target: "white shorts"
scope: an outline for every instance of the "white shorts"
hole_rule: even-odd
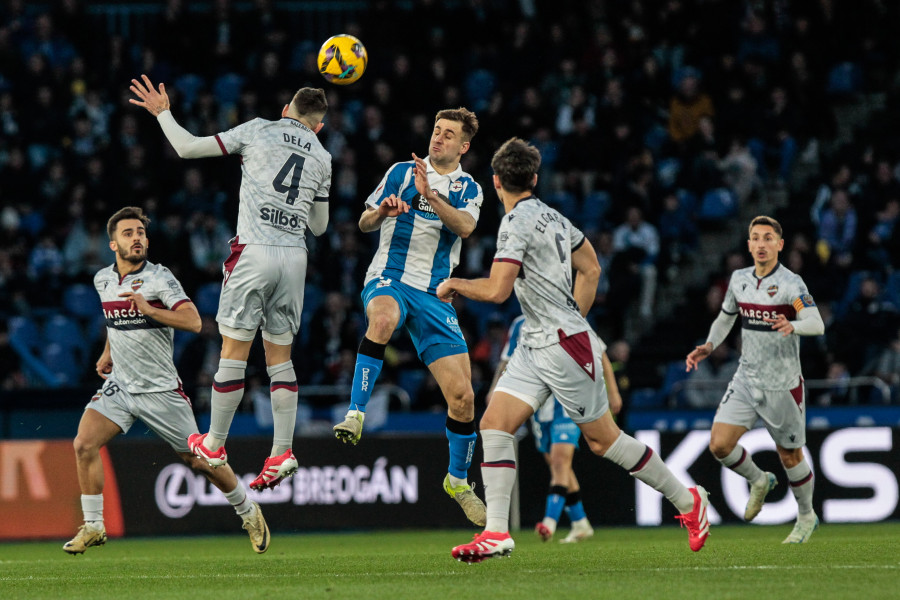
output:
[[[180,388],[171,391],[130,394],[122,385],[110,378],[104,384],[91,399],[86,408],[95,410],[118,425],[124,433],[128,432],[135,420],[139,419],[164,440],[177,452],[190,452],[187,442],[188,435],[199,432],[189,399]]]
[[[563,339],[560,343],[541,348],[530,348],[521,345],[517,346],[503,374],[498,381],[496,390],[507,393],[529,404],[537,412],[550,395],[555,396],[574,423],[587,423],[599,419],[609,408],[607,394],[602,369],[602,343],[592,331],[586,331]]]
[[[250,244],[244,245],[233,242],[231,254],[223,266],[224,278],[216,321],[221,324],[234,328],[255,331],[259,328],[271,334],[297,333],[301,323],[308,252],[307,248]]]
[[[805,432],[805,387],[801,377],[796,387],[790,390],[763,390],[753,387],[743,378],[735,378],[730,383],[719,405],[713,422],[742,426],[748,429],[752,429],[760,417],[763,421],[766,428],[778,446],[788,449],[800,448],[806,443]]]

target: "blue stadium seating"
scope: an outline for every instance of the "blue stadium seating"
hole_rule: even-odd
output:
[[[80,361],[74,360],[70,349],[57,342],[53,342],[45,345],[41,355],[42,360],[47,367],[57,378],[57,383],[63,385],[76,383],[80,380],[83,373],[83,366]]]
[[[65,347],[80,346],[84,344],[85,338],[78,323],[73,319],[61,314],[57,314],[50,317],[44,322],[43,331],[43,337],[49,343],[58,343]]]
[[[7,323],[10,338],[22,345],[32,352],[39,351],[44,342],[40,329],[35,321],[28,317],[20,316],[14,316],[9,319]]]
[[[63,294],[63,305],[66,311],[73,316],[81,318],[91,318],[101,313],[101,307],[99,298],[95,289],[91,286],[84,284],[76,284],[66,288]]]
[[[737,196],[729,188],[715,188],[708,191],[703,195],[700,206],[698,215],[698,220],[709,223],[716,223],[723,222],[736,216],[739,208],[739,202]]]
[[[221,283],[208,283],[200,286],[192,299],[197,309],[201,316],[215,316],[217,312],[221,288]]]

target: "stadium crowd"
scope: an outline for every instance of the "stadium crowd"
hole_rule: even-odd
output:
[[[544,0],[374,1],[333,13],[334,24],[363,40],[369,50],[369,67],[361,82],[344,88],[327,85],[317,72],[316,51],[332,30],[298,38],[291,26],[303,14],[274,1],[190,3],[172,0],[142,12],[117,3],[6,1],[0,11],[0,387],[6,390],[56,384],[95,384],[92,365],[102,346],[102,323],[90,279],[111,260],[104,220],[121,205],[140,205],[151,215],[150,259],[172,268],[205,317],[202,333],[177,337],[178,368],[201,411],[218,361],[219,339],[214,317],[222,267],[236,220],[239,169],[214,161],[179,162],[156,125],[127,103],[129,81],[143,72],[166,85],[179,122],[196,135],[211,135],[254,117],[275,118],[299,86],[325,86],[330,105],[321,139],[334,159],[330,226],[323,237],[311,239],[305,317],[293,358],[301,384],[350,384],[358,341],[365,328],[359,293],[378,238],[356,227],[363,203],[389,165],[419,153],[438,109],[465,106],[477,113],[482,126],[462,164],[485,187],[485,204],[475,233],[464,241],[460,277],[486,274],[502,209],[491,192],[489,156],[512,134],[534,142],[544,158],[538,193],[591,236],[604,272],[591,320],[619,356],[610,356],[625,376],[629,354],[623,324],[629,310],[653,323],[658,285],[677,285],[679,274],[695,256],[699,232],[737,216],[739,209],[773,189],[787,194],[790,202],[775,215],[785,228],[784,263],[807,281],[828,325],[825,337],[805,339],[802,351],[807,378],[877,375],[896,390],[900,381],[900,236],[893,235],[900,213],[900,44],[889,25],[900,17],[900,6],[874,0],[669,0],[665,2]],[[489,307],[459,300],[456,310],[472,352],[475,393],[486,391],[517,306]],[[684,354],[699,340],[721,304],[725,274],[750,262],[741,239],[707,287],[690,296],[691,317],[678,322]],[[382,378],[413,390],[415,409],[444,406],[439,391],[419,366],[408,338],[397,334],[389,349]],[[843,131],[835,112],[878,94],[885,102],[853,131]],[[265,371],[261,352],[251,353],[247,399]],[[838,385],[816,400],[835,404],[852,400]],[[86,284],[95,304],[80,311],[71,307]],[[716,370],[734,360],[726,347],[710,366]],[[654,334],[628,342],[652,345]]]

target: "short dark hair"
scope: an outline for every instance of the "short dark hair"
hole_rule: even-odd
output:
[[[110,241],[113,241],[117,226],[120,221],[128,219],[136,219],[141,221],[145,229],[149,227],[150,219],[147,215],[145,215],[142,208],[130,206],[119,210],[111,216],[107,223],[107,231]]]
[[[499,179],[502,187],[509,192],[517,193],[534,190],[534,177],[540,167],[541,161],[540,153],[534,146],[519,138],[513,137],[506,141],[495,153],[491,162],[491,167]]]
[[[327,112],[328,106],[324,90],[320,88],[305,87],[298,90],[293,97],[291,101],[291,106],[296,113],[300,116],[314,115],[320,117]]]
[[[783,232],[782,227],[778,221],[766,215],[761,215],[756,217],[752,220],[748,229],[748,236],[753,227],[757,225],[767,225],[771,227],[779,237],[783,237]]]
[[[435,117],[435,124],[439,119],[444,119],[461,123],[463,135],[466,141],[471,141],[478,131],[479,125],[477,117],[475,113],[463,107],[455,109],[445,109],[438,112]]]

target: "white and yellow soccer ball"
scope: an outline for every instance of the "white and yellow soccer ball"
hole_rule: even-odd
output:
[[[317,60],[320,72],[325,79],[331,83],[339,85],[348,85],[358,80],[364,74],[367,64],[367,50],[359,39],[349,34],[340,34],[331,37],[324,42],[319,51]]]

